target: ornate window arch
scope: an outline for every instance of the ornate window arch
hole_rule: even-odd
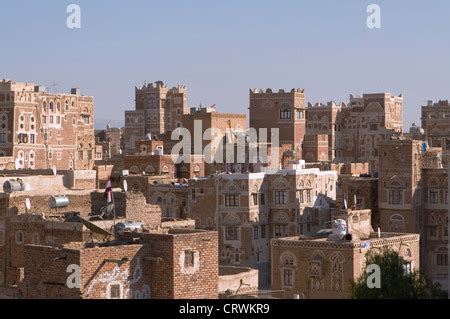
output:
[[[165,203],[168,205],[173,206],[177,204],[177,197],[172,193],[168,193],[167,195],[166,193],[165,199]]]
[[[280,257],[280,265],[281,267],[285,267],[296,268],[297,266],[297,260],[294,254],[290,252],[284,252]]]
[[[158,205],[163,203],[164,194],[161,193],[161,192],[157,192],[153,194],[152,198],[152,202],[154,205]]]
[[[309,269],[310,289],[313,290],[324,290],[323,270],[325,257],[322,251],[316,251],[311,254],[311,257],[309,265]]]
[[[130,167],[129,172],[132,174],[139,174],[139,167],[134,165],[135,166],[132,166]]]
[[[241,220],[239,216],[235,214],[228,214],[224,219],[223,224],[227,226],[240,226],[241,224]]]
[[[224,193],[229,194],[235,194],[239,193],[239,189],[237,185],[234,183],[230,183],[226,185],[225,185],[224,189]]]
[[[289,222],[289,217],[287,213],[282,211],[281,212],[277,212],[274,216],[272,222],[275,224],[288,224]]]
[[[343,255],[339,252],[334,252],[336,253],[332,254],[330,259],[331,263],[331,287],[332,291],[341,292],[343,291],[344,285],[344,269],[343,265],[344,263],[344,259]]]
[[[405,230],[405,219],[402,215],[398,214],[395,214],[391,216],[389,220],[389,230],[393,232],[404,232]]]
[[[155,173],[155,170],[153,166],[151,165],[147,165],[145,168],[145,173],[151,175]]]
[[[294,286],[295,280],[295,270],[297,267],[297,261],[295,255],[290,252],[284,252],[280,257],[279,264],[281,277],[282,287],[286,288],[290,288]]]
[[[289,187],[289,185],[287,181],[282,177],[279,177],[275,179],[272,184],[272,188],[276,190],[287,190]]]

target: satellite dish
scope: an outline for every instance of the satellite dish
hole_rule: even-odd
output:
[[[123,188],[126,193],[128,189],[128,185],[127,180],[123,180]]]
[[[25,206],[27,211],[29,211],[31,208],[31,202],[29,198],[26,198],[25,201]]]
[[[21,168],[21,166],[20,159],[16,159],[15,162],[15,169],[17,170]]]
[[[56,176],[57,174],[57,170],[55,165],[53,165],[52,172],[53,170],[53,175],[55,175]]]

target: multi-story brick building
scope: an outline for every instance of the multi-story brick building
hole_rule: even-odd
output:
[[[429,160],[423,161],[422,167],[422,195],[421,197],[422,207],[419,220],[420,229],[423,239],[421,245],[423,270],[427,278],[428,283],[439,283],[444,289],[448,289],[448,210],[448,171],[446,166],[443,166],[439,159],[441,156],[437,154],[432,154],[435,161]]]
[[[380,226],[380,221],[378,209],[378,178],[366,175],[357,175],[357,176],[347,175],[339,175],[337,184],[336,205],[338,207],[344,207],[344,198],[348,207],[354,207],[357,209],[371,209],[371,222],[375,230]]]
[[[306,130],[306,134],[328,134],[329,139],[328,143],[329,147],[329,159],[338,162],[369,162],[371,171],[378,171],[379,142],[388,139],[394,134],[400,134],[403,130],[403,96],[395,96],[389,93],[377,93],[375,94],[365,94],[362,96],[355,96],[351,95],[349,104],[346,107],[343,103],[339,104],[332,102],[325,104],[310,105],[307,109]]]
[[[447,289],[448,265],[448,172],[443,161],[442,148],[434,148],[426,149],[424,142],[408,139],[400,139],[398,140],[386,141],[380,144],[381,157],[380,162],[379,186],[378,190],[379,198],[380,223],[383,230],[394,231],[419,232],[422,236],[421,249],[422,269],[427,279],[427,284],[440,283],[443,288]]]
[[[162,215],[162,217],[171,218],[184,218],[188,215],[186,211],[187,207],[188,185],[186,184],[174,183],[159,183],[155,184],[149,184],[148,189],[148,200],[151,204],[160,206]]]
[[[119,128],[114,128],[109,126],[104,130],[95,130],[96,145],[101,146],[102,150],[102,159],[107,160],[116,157],[121,156],[123,152],[124,147],[123,140],[123,129]]]
[[[284,290],[284,298],[292,298],[296,295],[301,298],[312,299],[351,299],[351,282],[357,280],[365,270],[366,253],[379,253],[386,248],[395,249],[408,263],[410,271],[418,270],[420,266],[419,249],[419,234],[383,233],[379,234],[370,232],[366,226],[370,224],[370,216],[364,211],[345,211],[349,233],[353,235],[352,241],[324,235],[279,238],[271,240],[271,257],[272,291]],[[359,225],[363,226],[362,231],[356,232],[361,229]]]
[[[189,110],[187,102],[187,91],[186,87],[180,85],[171,89],[161,81],[153,83],[145,84],[141,87],[135,87],[135,110],[125,112],[125,128],[124,132],[125,146],[128,154],[134,154],[135,150],[136,142],[148,134],[155,135],[159,135],[173,130],[181,125],[181,121],[183,114],[188,114]]]
[[[59,248],[36,245],[25,245],[26,255],[24,274],[24,283],[21,287],[24,298],[117,299],[209,299],[218,298],[218,251],[217,232],[193,230],[172,229],[154,233],[143,233],[123,234],[133,240],[131,243],[121,242],[108,242],[94,247],[80,243],[72,243]],[[67,283],[71,281],[69,269],[70,265],[78,265],[80,270],[80,286],[70,288]]]
[[[447,100],[434,103],[433,101],[428,101],[427,105],[422,107],[422,127],[424,130],[425,137],[431,147],[441,147],[446,153],[450,154],[450,104]]]
[[[311,163],[318,162],[329,162],[329,150],[328,135],[324,134],[312,135],[307,134],[304,136],[303,147],[303,157],[306,161]]]
[[[70,94],[45,92],[45,88],[29,83],[2,80],[0,86],[0,156],[13,156],[16,168],[28,168],[35,169],[50,168],[54,166],[58,169],[91,169],[94,164],[94,158],[95,142],[93,125],[94,121],[94,106],[93,97],[80,95],[79,89],[72,89]]]
[[[187,215],[196,220],[196,228],[219,229],[219,242],[220,260],[222,264],[227,264],[253,267],[260,269],[260,282],[268,282],[269,240],[276,237],[293,236],[322,229],[330,219],[330,203],[335,200],[336,174],[330,171],[322,172],[317,169],[306,169],[294,168],[263,173],[227,174],[216,174],[212,176],[189,181],[187,207]]]
[[[191,135],[191,154],[204,156],[205,166],[205,171],[206,175],[210,174],[214,172],[214,162],[221,163],[225,162],[225,158],[220,151],[220,145],[224,146],[224,152],[226,149],[226,144],[230,145],[234,149],[234,144],[238,142],[235,138],[235,132],[244,132],[247,126],[247,119],[245,114],[222,113],[218,112],[215,107],[197,108],[192,108],[189,114],[183,116],[181,126],[189,131]],[[210,145],[209,154],[205,151],[208,145]]]
[[[328,141],[327,160],[333,161],[336,156],[336,144],[338,131],[337,130],[337,124],[338,126],[337,118],[338,114],[346,107],[344,103],[336,103],[332,101],[326,104],[318,103],[314,104],[308,103],[308,106],[306,110],[306,135],[328,135],[327,143]],[[305,158],[308,162],[312,162],[312,160]]]
[[[272,135],[271,128],[279,129],[279,145],[285,144],[290,146],[290,149],[296,152],[296,158],[300,159],[302,155],[302,145],[305,133],[306,108],[305,103],[305,93],[303,89],[292,89],[289,93],[281,89],[277,93],[269,89],[265,91],[253,88],[250,92],[250,127],[259,131],[259,129],[267,129],[267,142],[272,142]]]
[[[381,228],[383,231],[396,232],[407,232],[411,233],[419,231],[418,218],[421,208],[421,178],[422,172],[421,168],[422,142],[409,139],[395,139],[381,142],[379,150],[380,154],[379,158],[380,168],[379,172],[378,193],[379,198],[378,202]]]

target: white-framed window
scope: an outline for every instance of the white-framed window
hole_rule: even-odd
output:
[[[239,227],[235,226],[229,226],[225,227],[225,239],[230,241],[235,240],[239,240]]]
[[[17,231],[15,234],[15,240],[17,244],[22,245],[24,242],[24,235],[22,231]]]
[[[389,204],[392,205],[402,205],[403,203],[403,190],[399,189],[389,189],[388,192],[388,196]]]
[[[239,195],[225,195],[225,206],[228,207],[238,207],[239,205]]]
[[[405,262],[405,264],[403,266],[404,272],[407,274],[411,274],[413,270],[412,263],[413,262]]]
[[[306,193],[306,201],[307,203],[311,203],[312,202],[311,195],[311,190],[307,190]]]
[[[109,283],[107,287],[107,299],[122,299],[123,293],[123,287],[121,283],[115,282],[111,282],[113,283]]]
[[[288,196],[287,191],[275,191],[275,204],[287,204],[288,200]]]
[[[280,119],[291,119],[291,110],[287,108],[282,108],[280,111]]]
[[[259,238],[259,234],[260,236],[259,231],[260,230],[259,226],[253,226],[253,238],[254,240],[258,240]]]
[[[448,266],[448,252],[447,248],[443,247],[442,247],[438,249],[436,255],[436,265],[439,266]]]
[[[277,224],[275,225],[274,226],[274,237],[287,237],[288,235],[288,225],[282,224]]]
[[[283,268],[283,285],[286,287],[292,287],[293,285],[293,271],[294,270],[285,268],[284,270]]]
[[[438,204],[439,202],[439,191],[437,190],[430,190],[429,193],[429,203],[432,204]]]
[[[265,239],[266,237],[266,225],[261,225],[260,228],[260,235],[261,239]]]
[[[258,193],[252,193],[252,199],[253,205],[258,205]]]
[[[265,206],[266,204],[265,195],[266,194],[262,193],[260,195],[260,202],[262,206]]]

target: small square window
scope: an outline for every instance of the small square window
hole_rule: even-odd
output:
[[[121,297],[121,288],[120,284],[111,284],[109,288],[109,291],[110,299],[120,299]]]
[[[185,269],[186,268],[191,267],[195,267],[194,266],[195,253],[192,251],[185,251],[184,262]]]

